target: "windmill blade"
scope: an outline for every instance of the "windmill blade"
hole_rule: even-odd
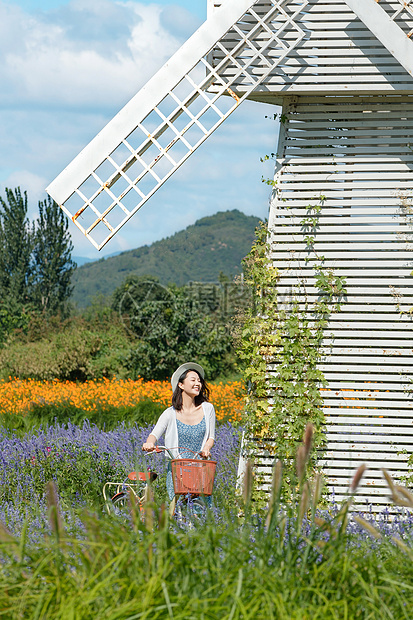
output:
[[[387,12],[378,4],[377,0],[345,0],[347,4],[360,19],[390,52],[406,70],[411,75],[413,75],[413,42],[411,38],[413,35],[413,30],[405,33],[395,20],[403,13],[413,16],[413,7],[410,0],[398,0],[399,4],[393,14]]]
[[[307,0],[256,0],[226,0],[158,72],[103,129],[49,186],[46,190],[97,249],[101,249],[131,217],[178,168],[265,79],[268,75],[304,37],[306,33],[293,21],[307,4]]]

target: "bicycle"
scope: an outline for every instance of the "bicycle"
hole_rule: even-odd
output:
[[[118,514],[123,507],[128,506],[130,493],[134,496],[135,501],[141,511],[143,511],[144,505],[148,499],[150,486],[159,475],[148,467],[147,470],[138,472],[134,471],[129,473],[127,477],[121,481],[107,481],[104,485],[102,491],[104,499],[104,506],[108,514]],[[161,453],[163,446],[159,446],[154,452]],[[109,495],[109,490],[115,488],[115,492]]]
[[[211,495],[214,480],[216,461],[194,458],[194,459],[183,458],[180,452],[175,458],[171,450],[183,450],[193,452],[192,450],[180,447],[169,449],[164,446],[157,446],[148,454],[166,452],[171,462],[172,473],[175,495],[171,502],[169,511],[170,515],[182,520],[187,516],[199,518],[206,511],[206,505],[203,497]],[[106,509],[109,514],[116,514],[130,502],[129,497],[132,492],[141,512],[148,499],[150,486],[157,477],[157,473],[148,468],[146,472],[130,472],[122,482],[107,481],[102,489]],[[108,490],[115,487],[115,494],[109,496]],[[199,453],[194,453],[195,458]]]

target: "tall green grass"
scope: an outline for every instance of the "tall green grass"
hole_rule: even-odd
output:
[[[122,519],[84,512],[82,533],[76,537],[67,536],[52,484],[48,484],[50,534],[35,546],[28,543],[24,532],[17,540],[4,527],[0,528],[1,579],[0,584],[0,617],[16,619],[81,620],[102,618],[125,620],[139,619],[212,620],[400,620],[412,618],[413,600],[413,554],[407,542],[386,540],[373,528],[364,522],[364,526],[372,535],[372,541],[347,529],[351,499],[333,516],[322,518],[316,508],[321,494],[321,478],[309,483],[305,478],[302,462],[298,472],[300,486],[292,503],[285,506],[282,500],[283,477],[281,463],[275,467],[270,499],[265,511],[257,515],[252,497],[252,471],[247,467],[243,494],[237,511],[210,512],[204,522],[194,519],[189,526],[169,519],[166,509],[154,501],[146,506],[144,515],[132,502],[126,517]],[[361,470],[351,489],[356,489]]]
[[[125,523],[88,514],[83,517],[85,532],[81,538],[67,538],[56,512],[50,509],[54,533],[34,548],[27,545],[23,534],[20,540],[14,540],[4,530],[1,535],[2,573],[0,592],[0,616],[16,619],[40,618],[68,620],[105,618],[114,619],[150,618],[254,620],[355,619],[410,619],[413,602],[411,555],[398,553],[394,547],[385,544],[379,552],[366,545],[356,546],[342,533],[320,544],[320,530],[315,529],[309,536],[282,536],[282,522],[267,528],[246,517],[242,523],[227,515],[221,521],[211,517],[201,526],[188,530],[170,525],[165,511],[157,509],[154,516],[155,529],[148,528],[148,515],[145,524],[133,508],[131,520]]]

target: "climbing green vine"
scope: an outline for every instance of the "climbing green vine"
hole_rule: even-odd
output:
[[[298,283],[286,300],[280,297],[279,288],[286,270],[279,269],[271,258],[267,227],[264,223],[256,230],[256,239],[249,254],[244,261],[244,282],[252,289],[252,303],[244,315],[238,339],[238,352],[243,365],[247,387],[245,424],[247,437],[251,440],[259,440],[259,444],[270,454],[283,461],[291,488],[297,483],[293,460],[308,422],[314,425],[314,447],[312,460],[309,464],[309,475],[315,471],[316,461],[326,444],[322,395],[320,390],[326,386],[326,380],[319,366],[326,354],[326,332],[331,314],[339,311],[346,292],[345,277],[336,275],[333,269],[325,266],[325,257],[318,255],[315,249],[315,237],[324,197],[319,197],[316,205],[309,205],[305,217],[300,222],[305,238],[307,254],[304,262],[313,266],[316,293],[311,299],[307,292],[305,278],[298,278]]]

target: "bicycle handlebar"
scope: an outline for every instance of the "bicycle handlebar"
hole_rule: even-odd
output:
[[[179,453],[177,457],[176,457],[172,454],[171,450],[183,450],[192,452],[195,456],[200,454],[200,452],[196,452],[188,448],[182,447],[178,447],[168,448],[165,446],[159,445],[155,446],[154,446],[153,450],[149,451],[144,451],[150,454],[156,451],[156,453],[167,452],[170,459],[181,458],[182,458]]]

